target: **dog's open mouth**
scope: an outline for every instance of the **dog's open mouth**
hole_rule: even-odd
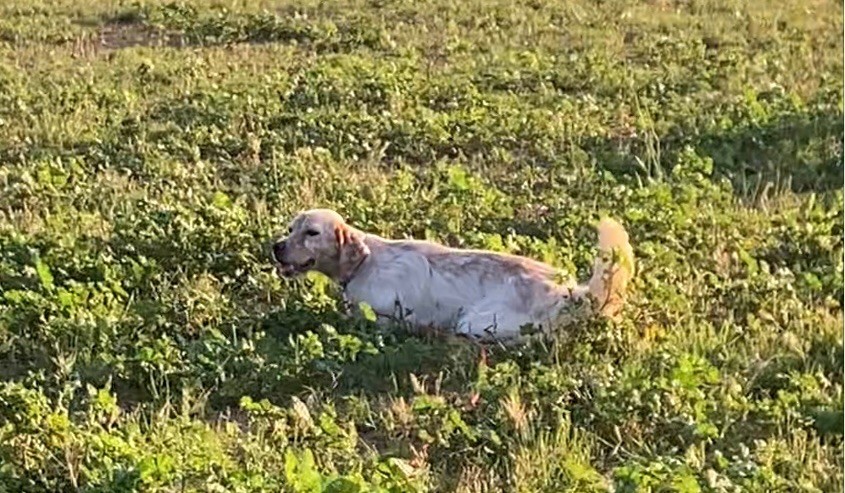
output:
[[[303,273],[311,269],[315,263],[315,259],[310,259],[301,264],[297,264],[277,263],[276,265],[277,273],[283,277],[293,277]]]

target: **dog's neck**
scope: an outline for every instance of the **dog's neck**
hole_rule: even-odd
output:
[[[338,282],[342,289],[345,291],[348,285],[359,271],[364,263],[369,257],[372,253],[368,253],[362,256],[348,271],[338,278]]]

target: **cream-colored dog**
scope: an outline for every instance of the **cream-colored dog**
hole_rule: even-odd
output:
[[[486,251],[456,249],[425,241],[407,240],[390,240],[363,232],[347,224],[338,213],[323,208],[300,213],[290,224],[289,236],[273,244],[273,257],[280,276],[289,277],[311,270],[319,271],[341,284],[347,299],[355,306],[366,302],[381,321],[403,321],[417,327],[451,330],[480,339],[515,340],[526,326],[547,330],[559,323],[575,300],[585,300],[594,312],[609,316],[615,316],[621,307],[626,286],[633,273],[633,254],[626,231],[615,221],[606,218],[599,225],[599,256],[595,263],[592,278],[585,284],[561,284],[556,281],[557,271],[551,266],[523,257]]]

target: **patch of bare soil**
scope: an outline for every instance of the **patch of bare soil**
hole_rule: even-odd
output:
[[[174,47],[183,47],[185,43],[181,35],[177,33],[170,33],[135,23],[112,23],[104,26],[98,33],[100,48],[108,50],[116,50],[138,46],[153,47],[169,46]]]

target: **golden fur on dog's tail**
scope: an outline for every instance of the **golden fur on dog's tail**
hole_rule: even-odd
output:
[[[635,261],[628,234],[622,225],[613,219],[605,218],[598,224],[599,246],[599,254],[595,261],[592,276],[588,283],[588,291],[596,304],[596,312],[604,316],[613,318],[618,314],[624,304],[627,285],[633,277],[635,270]]]

